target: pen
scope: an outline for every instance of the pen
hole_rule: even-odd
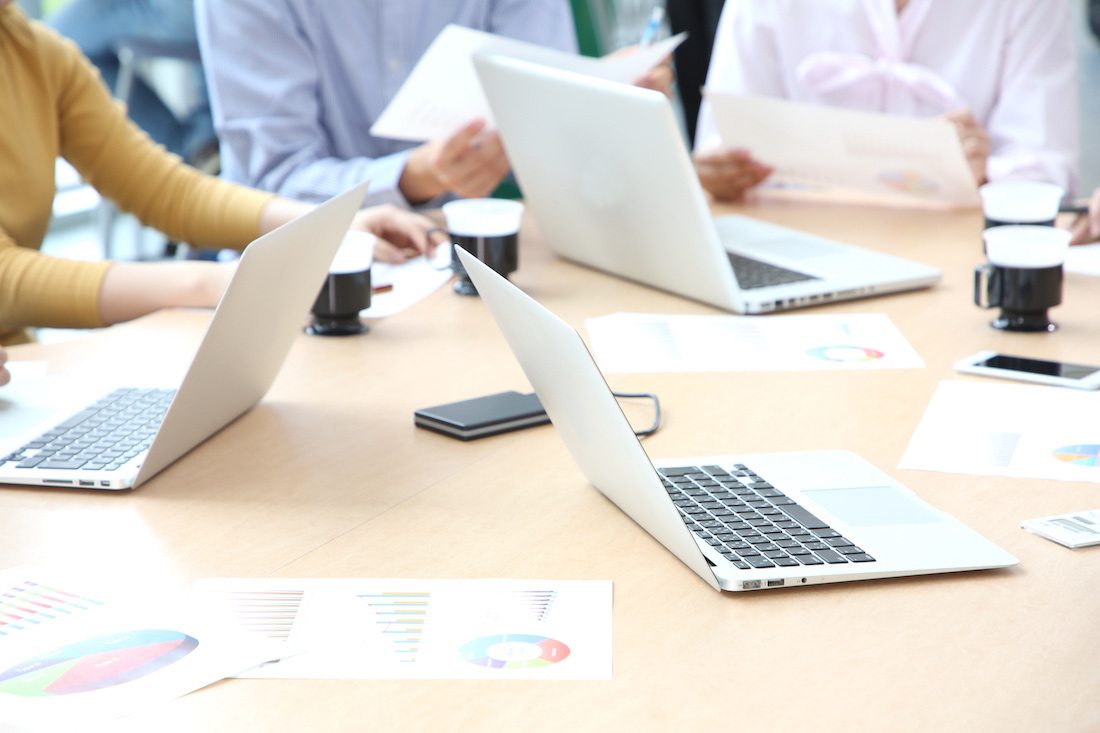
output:
[[[661,5],[657,5],[652,10],[642,34],[639,46],[643,48],[649,46],[655,38],[664,18],[665,8]]]
[[[1064,203],[1059,206],[1059,213],[1083,214],[1088,213],[1089,207],[1086,201],[1083,203],[1079,202],[1072,202],[1068,203]]]

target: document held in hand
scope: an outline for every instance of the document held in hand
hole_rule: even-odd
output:
[[[634,83],[671,53],[687,36],[682,34],[639,49],[636,53],[590,58],[451,24],[445,27],[432,43],[370,131],[376,137],[419,142],[449,135],[471,120],[480,118],[494,124],[489,105],[480,86],[472,60],[476,53],[499,54],[574,72],[625,83]]]
[[[922,118],[840,109],[779,99],[724,93],[707,89],[706,93],[724,148],[745,148],[758,160],[775,168],[765,186],[857,201],[949,208],[978,206],[978,191],[953,124],[939,118]]]

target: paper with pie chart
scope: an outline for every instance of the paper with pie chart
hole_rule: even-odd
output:
[[[282,643],[286,656],[237,676],[261,678],[392,679],[609,679],[611,675],[611,581],[567,580],[447,579],[316,579],[226,578],[200,580],[195,584],[194,601],[218,616],[227,612],[237,618],[240,633]]]
[[[707,316],[619,313],[587,320],[586,325],[594,356],[605,373],[714,372],[739,371],[818,371],[917,368],[924,366],[921,358],[885,314],[738,316]]]
[[[89,724],[109,721],[149,705],[179,697],[269,658],[267,646],[240,637],[233,628],[147,603],[140,593],[109,591],[26,567],[0,571],[0,730],[5,724],[28,730],[86,729]]]
[[[975,380],[944,380],[938,386],[899,464],[901,468],[987,475],[1074,481],[1100,482],[1100,422],[1095,418],[1100,412],[1100,393],[1053,387],[1005,384]]]

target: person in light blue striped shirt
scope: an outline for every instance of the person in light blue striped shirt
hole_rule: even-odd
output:
[[[197,0],[196,17],[216,127],[220,140],[223,177],[305,201],[321,201],[365,178],[372,182],[365,206],[388,203],[409,207],[439,202],[445,196],[479,197],[491,193],[510,170],[498,136],[476,120],[446,139],[419,144],[375,138],[368,131],[437,35],[449,22],[567,51],[576,51],[575,31],[568,0]],[[401,260],[401,253],[377,252],[380,259]]]

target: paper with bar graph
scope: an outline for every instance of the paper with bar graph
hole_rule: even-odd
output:
[[[364,679],[387,678],[469,679],[609,679],[611,675],[611,581],[590,581],[475,579],[202,579],[195,584],[195,602],[213,614],[228,613],[236,618],[242,632],[282,644],[285,656],[237,676],[264,678],[325,678]]]

